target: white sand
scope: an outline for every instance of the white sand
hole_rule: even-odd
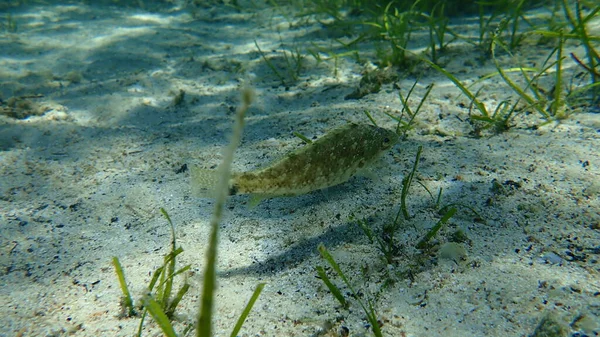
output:
[[[5,102],[10,97],[41,94],[40,98],[28,98],[46,114],[22,120],[0,116],[0,336],[133,336],[140,318],[119,318],[121,291],[110,259],[118,255],[137,301],[169,248],[170,230],[158,208],[167,208],[175,224],[178,243],[184,250],[179,265],[192,264],[191,290],[178,309],[178,332],[194,321],[198,309],[212,201],[191,197],[187,173],[175,173],[184,164],[219,165],[221,148],[226,144],[241,83],[249,83],[257,93],[233,167],[239,171],[257,168],[301,145],[293,130],[312,138],[348,121],[369,122],[362,111],[369,110],[380,125],[391,128],[396,124],[382,112],[397,113],[402,107],[392,83],[359,100],[344,100],[358,85],[364,66],[349,58],[341,58],[336,72],[333,58],[317,63],[306,51],[312,43],[344,52],[317,23],[282,16],[275,10],[259,9],[238,13],[224,6],[211,9],[150,11],[114,7],[68,5],[19,7],[10,10],[18,25],[17,32],[0,34],[0,96]],[[569,329],[592,336],[600,334],[600,155],[600,116],[597,109],[584,109],[559,124],[552,123],[535,130],[529,127],[541,121],[533,115],[518,117],[510,131],[494,136],[472,137],[467,100],[445,77],[432,70],[423,72],[410,102],[414,109],[429,84],[436,83],[407,139],[394,148],[375,171],[381,179],[354,178],[345,184],[299,197],[270,199],[249,210],[246,196],[231,197],[221,228],[215,335],[227,337],[257,282],[268,283],[242,330],[242,336],[336,336],[343,325],[352,336],[369,335],[366,319],[356,300],[349,296],[350,310],[344,310],[316,276],[315,265],[327,266],[315,249],[323,242],[365,300],[372,299],[385,336],[525,336],[531,334],[542,317],[550,312]],[[417,177],[433,194],[443,187],[443,204],[459,204],[474,208],[484,221],[463,206],[433,240],[443,245],[458,228],[467,233],[466,260],[456,262],[418,251],[414,246],[440,217],[428,192],[415,183],[407,200],[412,217],[396,234],[399,250],[396,263],[388,266],[376,246],[349,217],[368,218],[376,233],[397,214],[402,178],[410,171],[418,146],[424,146]],[[468,83],[494,71],[493,62],[477,63],[480,54],[465,46],[455,46],[440,59],[447,69]],[[298,81],[284,88],[256,50],[254,39],[278,66],[285,64],[281,51],[298,49],[306,56]],[[503,66],[539,66],[552,48],[531,45],[512,57],[500,56]],[[516,97],[498,77],[485,82],[480,98],[492,109],[502,100]],[[399,72],[401,93],[406,94],[416,77]],[[569,82],[580,69],[567,57],[565,77]],[[159,336],[157,325],[148,319],[144,336]],[[186,91],[182,105],[172,105],[178,90]],[[581,53],[582,47],[569,44],[565,52]],[[330,272],[330,278],[348,294],[340,279]],[[374,52],[373,45],[360,46],[364,55]],[[549,76],[541,81],[549,90],[553,79]],[[494,180],[503,187],[494,190]]]

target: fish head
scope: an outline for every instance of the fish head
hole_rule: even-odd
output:
[[[373,134],[373,139],[378,145],[380,151],[384,151],[389,149],[395,145],[399,141],[399,137],[397,133],[391,130],[375,126],[371,126]]]

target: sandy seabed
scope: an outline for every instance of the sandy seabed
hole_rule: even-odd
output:
[[[368,110],[380,126],[395,128],[395,122],[384,114],[400,115],[399,87],[404,96],[419,76],[409,103],[415,107],[431,83],[435,84],[412,129],[372,170],[378,178],[356,177],[341,185],[298,197],[267,199],[254,208],[248,207],[248,196],[231,196],[221,226],[215,336],[227,336],[257,283],[267,284],[242,330],[241,336],[338,336],[345,327],[352,337],[371,334],[359,303],[333,272],[329,274],[352,304],[344,310],[317,276],[315,266],[326,266],[315,248],[323,242],[365,301],[371,300],[386,336],[528,336],[548,314],[574,336],[600,335],[600,117],[597,106],[581,109],[565,120],[538,127],[535,115],[520,115],[506,133],[477,135],[469,117],[469,100],[442,75],[430,69],[394,70],[399,76],[376,92],[355,100],[343,99],[357,88],[366,65],[352,58],[334,59],[322,51],[320,63],[306,52],[310,46],[343,52],[320,24],[267,8],[238,12],[229,7],[147,10],[135,8],[75,5],[28,5],[10,9],[19,30],[0,34],[0,94],[3,110],[0,125],[0,336],[133,336],[140,318],[120,318],[120,292],[111,257],[119,257],[137,301],[170,247],[171,231],[158,209],[164,206],[175,223],[181,265],[192,264],[187,280],[192,286],[177,311],[177,331],[196,320],[213,201],[191,196],[186,165],[217,166],[230,132],[241,86],[250,84],[256,96],[248,115],[242,143],[235,155],[234,170],[245,171],[260,167],[303,145],[293,132],[313,138],[348,122],[370,123],[363,111]],[[428,252],[415,249],[416,244],[441,217],[434,198],[419,184],[413,184],[407,202],[411,217],[396,233],[396,259],[390,265],[353,219],[366,219],[378,236],[399,210],[402,179],[410,172],[419,146],[424,147],[416,178],[435,195],[442,188],[441,205],[454,205],[459,211],[438,234]],[[478,62],[479,53],[457,41],[440,58],[444,67],[469,84],[496,69],[491,61]],[[498,56],[503,66],[540,65],[552,47],[532,45],[511,56]],[[497,77],[482,84],[481,99],[491,109],[515,94]],[[286,70],[286,58],[298,51],[304,56],[298,79]],[[576,82],[577,66],[567,58],[565,77]],[[260,55],[254,41],[280,70],[277,77]],[[143,335],[160,336],[158,327],[149,319]],[[360,47],[367,56],[375,48],[368,43]],[[581,53],[582,46],[567,45],[568,52]],[[468,32],[468,21],[452,23]],[[463,253],[448,252],[459,243]]]

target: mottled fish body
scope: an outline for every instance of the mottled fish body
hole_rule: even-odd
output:
[[[290,153],[281,159],[264,168],[244,173],[233,173],[230,183],[230,194],[253,194],[261,198],[298,195],[343,183],[378,159],[382,153],[391,148],[398,140],[397,134],[390,130],[370,125],[352,123],[336,129],[315,141]],[[216,175],[214,171],[191,167],[192,189],[196,195],[204,195],[203,191],[210,190],[216,183]]]

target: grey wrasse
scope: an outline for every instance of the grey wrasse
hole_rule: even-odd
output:
[[[337,185],[346,181],[366,168],[397,143],[399,136],[394,132],[387,129],[370,125],[351,123],[331,131],[317,140],[286,155],[282,158],[263,168],[247,172],[232,174],[229,185],[230,189],[229,194],[252,194],[257,201],[267,198],[282,196],[294,196]],[[214,187],[217,183],[218,175],[216,170],[203,169],[193,165],[190,169],[192,190],[193,194],[197,196],[210,196]]]

